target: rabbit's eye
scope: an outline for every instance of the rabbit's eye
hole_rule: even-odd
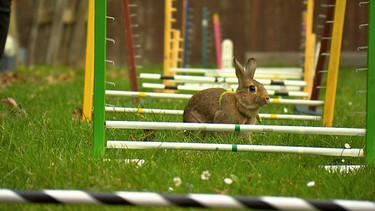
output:
[[[252,85],[249,87],[250,92],[255,92],[256,91],[256,87]]]

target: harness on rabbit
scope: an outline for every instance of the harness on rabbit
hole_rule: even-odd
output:
[[[228,90],[222,93],[221,94],[219,98],[219,106],[221,107],[222,106],[222,102],[223,96],[227,93],[234,93],[232,90]],[[258,122],[258,123],[262,123],[262,119],[260,117],[258,113],[256,117],[256,118]]]
[[[231,90],[228,90],[224,92],[220,95],[219,100],[219,105],[221,108],[222,104],[222,100],[223,96],[227,93],[235,93]]]

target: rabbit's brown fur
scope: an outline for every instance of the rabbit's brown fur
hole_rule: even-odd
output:
[[[265,89],[262,84],[253,79],[255,71],[256,65],[255,59],[249,59],[245,69],[234,57],[236,73],[239,84],[237,90],[234,92],[228,92],[222,88],[210,88],[197,92],[189,101],[184,110],[183,118],[183,122],[208,123],[246,124],[255,124],[259,109],[261,107],[267,104],[269,97]]]

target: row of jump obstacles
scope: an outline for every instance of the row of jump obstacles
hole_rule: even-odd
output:
[[[122,125],[130,125],[132,129],[134,125],[138,125],[135,128],[139,129],[144,128],[144,123],[140,122],[137,124],[134,122],[119,121],[117,125],[112,121],[105,121],[104,118],[105,109],[104,102],[106,101],[102,100],[99,106],[100,112],[99,117],[103,117],[99,122],[97,117],[94,123],[94,129],[97,129],[95,125],[99,125],[101,126],[106,125],[107,128],[129,128]],[[96,142],[94,147],[96,154],[103,154],[104,152],[105,138],[104,133],[104,129],[102,126],[99,133],[96,133],[100,136],[96,136],[95,141],[99,140],[100,137],[100,142]],[[208,126],[213,128],[209,130],[220,130],[217,124],[213,124],[196,126],[199,129],[203,129],[201,128],[207,129]],[[329,129],[324,127],[320,128],[315,128],[323,132],[315,132],[312,134],[327,134],[327,129]],[[188,125],[191,124],[184,123],[180,123],[181,125],[176,128],[180,129],[184,128],[188,130],[191,129]],[[262,125],[250,125],[249,131],[258,131],[254,128],[258,127],[262,127]],[[258,130],[260,132],[275,132],[274,129],[265,130],[263,128]],[[301,130],[305,135],[310,133],[305,131],[308,130],[306,127],[302,127]],[[167,123],[166,127],[159,129],[171,129],[170,125],[175,123]],[[102,76],[101,78],[102,82],[100,83],[102,88],[104,84],[103,81],[104,76],[100,73],[98,77]],[[148,126],[148,128],[155,128],[155,124],[163,124],[161,123],[152,123],[152,126]],[[337,8],[345,8],[345,1],[340,1],[343,5]],[[363,132],[360,134],[364,135],[366,130],[365,129],[357,129]],[[296,128],[289,128],[287,132],[291,132]],[[95,70],[102,71],[106,69],[99,68]],[[103,100],[105,94],[104,88],[102,95]],[[343,128],[341,129],[349,131],[350,129]],[[94,111],[99,108],[95,107]],[[236,131],[236,127],[232,130]],[[338,13],[342,15],[344,13]],[[347,133],[343,135],[348,135]],[[332,133],[328,133],[329,134],[333,134]],[[100,55],[103,56],[103,54]]]
[[[105,93],[108,96],[128,97],[147,98],[153,98],[170,99],[189,100],[192,96],[192,94],[174,94],[168,93],[146,92],[138,92],[128,91],[110,90],[106,90]],[[311,100],[289,99],[285,99],[275,98],[273,99],[271,98],[269,103],[274,104],[284,104],[303,105],[316,106],[320,106],[324,104],[324,101],[316,100]]]
[[[232,69],[226,70],[220,68],[216,70],[212,69],[181,68],[177,68],[177,64],[182,59],[178,57],[184,49],[178,44],[184,41],[185,45],[187,41],[177,36],[179,29],[172,29],[172,25],[175,20],[172,15],[178,10],[173,5],[173,0],[165,0],[165,6],[164,57],[164,74],[159,77],[163,82],[162,84],[150,83],[141,84],[143,88],[154,89],[162,89],[168,92],[173,92],[177,90],[192,91],[197,91],[211,86],[203,83],[183,84],[176,85],[179,81],[174,78],[181,77],[181,75],[174,75],[175,72],[185,73],[202,73],[211,76],[235,77]],[[312,31],[314,0],[309,0],[307,3],[307,10],[304,14],[304,35],[305,43],[303,72],[301,68],[297,68],[299,72],[290,71],[290,67],[284,73],[280,67],[274,75],[268,73],[265,68],[258,68],[254,79],[267,79],[271,78],[284,79],[302,79],[305,84],[300,87],[289,87],[285,85],[267,87],[265,88],[274,90],[281,89],[281,91],[270,91],[268,95],[274,95],[280,97],[298,97],[307,100],[311,98],[311,93],[313,89],[313,83],[314,73],[321,71],[316,69],[314,57],[315,53],[315,35]],[[333,22],[336,26],[331,38],[332,42],[331,54],[336,56],[330,57],[329,63],[330,73],[328,77],[329,89],[326,96],[327,100],[324,105],[325,111],[322,120],[324,126],[333,126],[334,104],[335,94],[336,90],[330,90],[335,89],[338,75],[338,62],[340,53],[342,30],[344,18],[346,2],[338,2],[339,7],[335,7],[335,14],[334,21],[330,20],[325,22]],[[318,64],[324,64],[321,55],[318,60]],[[314,107],[306,107],[316,113],[316,106]],[[215,24],[215,34],[218,34],[218,24]],[[327,9],[327,13],[331,12],[331,4]],[[146,78],[144,72],[139,78]],[[218,22],[217,14],[213,19]],[[316,91],[313,100],[317,100]],[[321,52],[321,54],[327,54],[327,52]],[[235,87],[228,87],[227,88],[232,89]],[[324,25],[333,25],[327,23]],[[314,82],[316,86],[320,85]],[[187,81],[180,81],[184,83]]]
[[[168,64],[172,64],[177,65],[178,59],[172,61],[171,58],[178,58],[179,50],[178,43],[182,41],[183,43],[183,39],[178,38],[174,39],[171,38],[176,31],[176,30],[171,28],[174,21],[176,21],[172,17],[173,13],[177,9],[172,7],[172,1],[168,0],[166,3],[166,20],[169,20],[165,27],[165,43],[171,43],[167,46],[175,46],[170,49],[165,49],[165,53],[169,55],[168,60]],[[281,88],[285,90],[279,91],[270,91],[271,95],[281,96],[285,97],[286,96],[308,97],[308,92],[295,92],[299,87],[287,87],[278,81],[275,81],[270,88],[275,89],[279,89]],[[91,119],[91,108],[92,103],[89,98],[92,89],[87,89],[88,85],[85,85],[84,114],[84,118]],[[164,88],[168,90],[175,90],[180,89],[196,91],[207,87],[198,88],[190,86],[182,86],[174,87],[170,85],[166,85],[163,87],[161,85],[148,83],[143,85],[152,88]],[[136,91],[137,87],[134,86],[136,79],[134,79],[134,72],[133,68],[136,66],[130,61],[133,59],[129,59],[129,66],[132,84],[131,89]],[[289,70],[281,75],[280,72],[280,68],[276,78],[287,75],[290,79],[293,75],[288,75]],[[124,14],[125,20],[130,19],[127,18],[129,11],[126,9],[124,9]],[[130,21],[125,21],[125,28],[130,28]],[[131,39],[128,43],[127,49],[132,49],[132,44]],[[257,78],[268,78],[270,75],[261,76],[257,74]],[[90,84],[90,77],[88,73],[88,76],[86,80],[86,84]],[[131,34],[131,30],[125,30],[130,32],[126,34],[128,39]],[[89,38],[93,37],[92,32],[90,35],[90,29],[88,32],[89,36],[87,37]],[[172,67],[168,70],[173,71],[177,69]],[[124,4],[123,2],[124,8],[126,8],[127,2],[126,0]],[[308,8],[308,12],[311,11],[311,4]],[[128,52],[130,58],[134,54]],[[86,63],[88,69],[91,62]],[[234,71],[230,70],[232,77]],[[88,53],[92,52],[88,47]],[[185,71],[188,70],[185,68],[181,68]],[[306,85],[302,85],[304,88],[307,85],[305,81]],[[288,89],[292,92],[289,92],[285,89]],[[86,61],[90,61],[89,57]],[[297,76],[298,79],[302,76]],[[258,68],[258,71],[262,68]],[[279,84],[277,88],[276,84]],[[88,46],[90,46],[88,42]],[[210,73],[211,75],[214,73]]]
[[[98,74],[95,72],[95,76],[98,82],[99,80],[102,82],[96,84],[95,86],[99,92],[95,92],[94,98],[96,103],[94,107],[95,118],[94,121],[94,136],[95,141],[94,148],[95,154],[100,155],[104,154],[104,147],[106,144],[104,132],[105,131],[104,126],[107,128],[128,128],[128,126],[125,127],[124,125],[134,125],[130,128],[135,128],[140,129],[145,127],[146,123],[142,122],[136,123],[137,122],[118,121],[119,125],[112,121],[105,121],[105,93],[110,92],[117,91],[105,90],[104,85],[103,78],[105,78],[105,58],[104,60],[102,52],[97,54],[98,58],[96,61],[101,61],[102,64],[96,66],[95,71],[98,71]],[[316,130],[324,131],[326,132],[316,132],[309,131],[308,127],[302,127],[298,129],[304,134],[328,134],[334,134],[328,128],[324,127],[316,127],[312,130]],[[251,125],[249,126],[244,126],[244,128],[249,127],[247,131],[264,132],[274,132],[278,130],[272,129],[256,128],[259,127],[267,127],[269,126],[255,125]],[[342,16],[345,9],[345,1],[340,1],[336,3],[342,4],[336,7],[339,12],[335,11],[336,16]],[[188,130],[193,129],[186,123],[177,123],[175,124],[182,124],[178,126],[174,129],[181,129],[183,128]],[[99,40],[99,36],[94,36],[98,39],[94,40],[102,44],[98,46],[105,46],[105,41],[103,45],[103,40],[106,40],[104,35]],[[356,135],[365,135],[367,129],[356,129],[352,129],[356,131],[361,131],[360,133],[356,133]],[[202,129],[207,130],[207,128],[212,126],[204,125],[194,126],[198,129]],[[163,127],[159,129],[173,129],[169,126],[175,123],[166,123],[169,127]],[[153,126],[147,128],[155,129],[156,125],[165,124],[163,123],[153,123]],[[293,132],[297,128],[290,127],[287,132]],[[342,128],[338,130],[348,131],[353,130],[346,128]],[[371,157],[372,153],[371,154],[372,149],[366,148],[369,152],[370,156],[368,159]],[[100,29],[101,33],[106,30],[103,24],[103,28]],[[238,126],[234,126],[234,129],[229,130],[235,131]],[[209,130],[219,130],[221,129],[215,128]],[[100,21],[97,26],[101,26]],[[362,155],[360,152],[356,155]],[[341,135],[349,135],[344,133]],[[105,47],[101,48],[105,50]],[[137,125],[136,127],[132,127],[135,125]],[[238,128],[242,128],[242,125]],[[341,17],[342,21],[344,19]],[[101,113],[97,115],[96,113]],[[103,10],[101,13],[103,14]],[[96,97],[96,95],[100,95]],[[103,9],[102,7],[99,8]]]

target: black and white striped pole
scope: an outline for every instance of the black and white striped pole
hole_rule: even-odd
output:
[[[246,209],[261,210],[356,210],[360,211],[375,210],[375,201],[345,200],[314,200],[289,197],[236,197],[218,194],[198,194],[176,195],[167,195],[151,192],[142,192],[122,191],[110,193],[99,193],[76,190],[53,190],[31,191],[23,191],[7,189],[0,189],[0,203],[39,203],[62,204],[110,205],[136,206],[159,207],[188,207],[211,208]]]

